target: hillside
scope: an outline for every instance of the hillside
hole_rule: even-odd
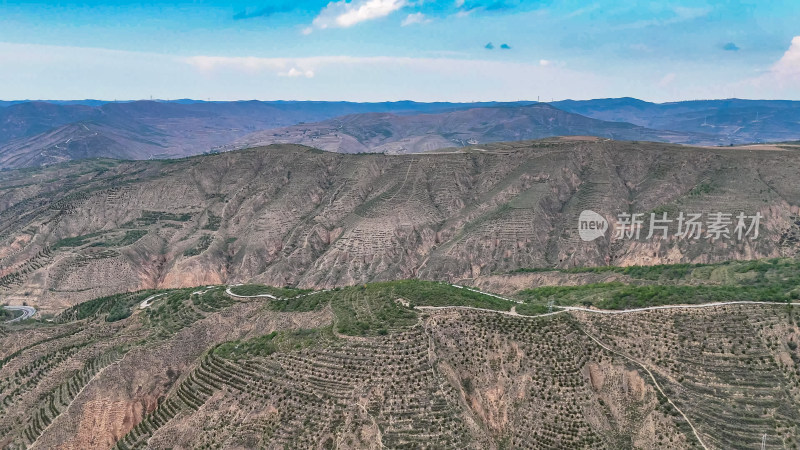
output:
[[[800,135],[800,102],[796,101],[727,99],[728,100],[700,100],[657,104],[630,98],[617,98],[580,101],[567,100],[552,103],[557,107],[567,111],[601,120],[629,122],[643,127],[672,130],[688,133],[699,133],[716,136],[720,145],[762,142],[775,142],[798,139]]]
[[[386,113],[375,113],[352,115],[328,120],[323,122],[298,125],[280,129],[260,131],[241,138],[232,144],[231,148],[244,148],[277,143],[290,143],[306,145],[329,151],[346,153],[383,152],[391,154],[417,153],[451,147],[506,141],[517,141],[559,136],[581,135],[601,137],[619,140],[644,140],[662,142],[716,144],[713,136],[655,130],[620,122],[607,122],[565,112],[546,104],[534,104],[525,106],[486,107],[433,114],[421,114],[400,116]]]
[[[464,104],[446,103],[386,102],[378,103],[324,102],[266,102],[252,101],[230,102],[160,101],[104,102],[87,101],[83,102],[22,102],[0,107],[0,168],[36,167],[65,161],[97,157],[140,159],[179,157],[205,153],[255,131],[326,119],[340,115],[380,111],[403,113],[449,110],[468,107]],[[497,103],[487,103],[468,106],[493,106]]]
[[[465,308],[467,304],[505,311],[516,303],[438,283],[412,281],[369,284],[312,294],[248,285],[246,292],[270,291],[281,298],[232,297],[220,286],[164,291],[146,291],[95,299],[65,311],[52,321],[0,326],[0,447],[7,448],[259,448],[590,448],[745,449],[759,446],[765,434],[768,448],[797,448],[797,417],[800,413],[800,373],[797,369],[800,318],[792,306],[767,304],[718,306],[612,314],[572,311],[537,317]]]
[[[170,161],[130,161],[95,160],[0,173],[0,294],[15,305],[26,302],[46,311],[55,311],[95,297],[134,290],[245,282],[318,288],[414,277],[439,280],[461,280],[523,268],[552,268],[693,263],[798,255],[800,232],[800,195],[795,175],[800,172],[800,154],[791,150],[704,149],[660,144],[573,139],[497,144],[427,155],[351,155],[330,153],[299,146],[276,146]],[[657,235],[652,239],[599,239],[584,243],[578,236],[578,215],[588,208],[614,219],[621,212],[711,213],[716,212],[762,214],[758,238],[711,243],[708,239],[689,240]]]

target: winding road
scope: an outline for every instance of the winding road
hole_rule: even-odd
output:
[[[3,308],[10,311],[21,311],[24,313],[19,317],[5,322],[8,323],[12,323],[22,321],[27,319],[31,317],[36,313],[36,309],[32,307],[28,306],[4,306]]]

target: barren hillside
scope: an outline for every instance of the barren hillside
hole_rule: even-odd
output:
[[[272,285],[320,288],[413,277],[443,280],[462,280],[520,268],[594,266],[716,261],[794,255],[798,251],[800,190],[796,177],[800,170],[800,154],[792,150],[705,149],[658,144],[587,140],[556,139],[541,141],[489,145],[441,154],[399,156],[334,154],[299,146],[275,146],[172,161],[125,162],[94,160],[34,170],[7,171],[0,174],[0,287],[3,297],[15,305],[25,302],[53,312],[95,297],[132,290],[253,281]],[[709,239],[615,239],[579,240],[577,217],[586,208],[613,218],[622,212],[714,213],[761,213],[760,238],[723,241],[711,245]]]

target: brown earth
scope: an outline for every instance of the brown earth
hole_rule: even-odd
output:
[[[44,311],[55,311],[98,296],[138,289],[254,281],[276,286],[291,285],[321,288],[412,277],[465,282],[521,268],[704,262],[797,255],[800,226],[800,186],[796,181],[800,160],[798,153],[685,147],[664,144],[553,139],[542,141],[485,145],[478,149],[442,154],[397,156],[333,154],[298,146],[277,146],[171,161],[122,162],[94,160],[33,170],[3,172],[0,176],[0,292],[12,304],[27,302]],[[583,209],[592,209],[611,219],[621,212],[667,211],[673,219],[679,212],[763,214],[759,240],[723,241],[666,239],[638,240],[599,239],[587,243],[578,239],[577,218]]]

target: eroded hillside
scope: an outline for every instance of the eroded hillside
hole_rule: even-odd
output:
[[[400,156],[333,154],[298,146],[275,146],[179,160],[127,162],[95,160],[40,169],[3,172],[0,181],[0,293],[12,304],[27,302],[52,313],[97,296],[142,289],[165,288],[251,281],[273,285],[319,288],[412,277],[453,281],[522,268],[702,262],[796,255],[800,230],[800,188],[795,178],[800,171],[800,154],[792,150],[772,151],[692,148],[660,144],[586,140],[556,139],[543,141],[500,144],[447,153]],[[612,218],[621,212],[747,213],[763,215],[759,239],[711,243],[706,239],[601,239],[586,243],[578,238],[577,218],[583,209],[591,209]]]
[[[790,305],[763,304],[648,311],[614,315],[572,310],[538,317],[462,308],[458,305],[504,310],[516,304],[443,284],[410,281],[372,284],[315,293],[244,285],[233,293],[279,297],[231,297],[223,286],[157,292],[147,291],[97,299],[65,311],[51,323],[37,322],[0,328],[0,448],[328,448],[693,448],[736,449],[757,447],[766,433],[769,448],[795,448],[800,404],[800,373],[797,369],[800,318]]]

